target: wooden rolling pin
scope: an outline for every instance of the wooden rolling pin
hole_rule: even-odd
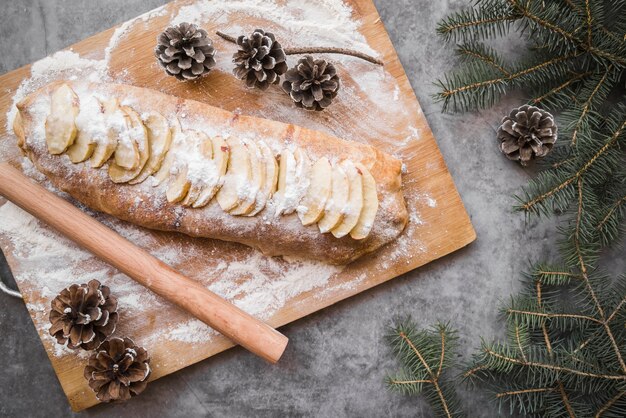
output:
[[[286,348],[288,338],[261,321],[251,316],[207,289],[203,285],[184,276],[71,204],[32,181],[7,163],[0,163],[0,194],[119,270],[165,299],[175,304],[245,348],[272,363],[277,362]]]

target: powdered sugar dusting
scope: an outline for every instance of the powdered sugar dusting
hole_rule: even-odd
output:
[[[148,349],[166,339],[192,344],[211,342],[217,333],[79,248],[12,204],[0,202],[0,241],[17,268],[14,272],[21,287],[31,299],[51,300],[59,291],[73,283],[97,279],[109,286],[118,299],[121,318],[116,334],[135,337],[139,332]],[[324,299],[332,296],[333,292],[353,289],[367,279],[365,273],[351,279],[335,280],[344,269],[315,261],[266,257],[258,252],[238,245],[148,231],[80,207],[136,244],[150,251],[153,255],[259,318],[270,320],[286,306],[309,298]],[[419,139],[419,131],[405,124],[411,107],[407,106],[397,81],[383,68],[347,56],[325,55],[338,66],[343,83],[332,112],[305,112],[295,108],[289,101],[275,100],[277,95],[254,92],[258,105],[244,110],[248,114],[291,123],[328,132],[345,139],[362,142],[375,136],[381,149],[404,158],[402,148]],[[335,46],[355,49],[380,57],[360,32],[362,22],[354,18],[351,7],[339,0],[198,0],[182,7],[171,19],[172,24],[188,21],[199,23],[216,22],[224,32],[235,35],[249,32],[258,26],[272,31],[288,46]],[[34,64],[28,77],[14,93],[13,104],[17,103],[34,90],[57,79],[71,79],[98,82],[124,82],[124,71],[115,79],[110,76],[109,63],[113,53],[135,26],[167,14],[166,8],[162,7],[123,24],[115,30],[101,60],[86,58],[71,50],[61,51]],[[434,207],[437,202],[408,196],[411,220],[408,230],[382,259],[379,268],[388,268],[400,259],[416,256],[413,232],[424,225],[419,210],[425,206]],[[57,357],[76,355],[75,351],[57,345],[48,334],[47,304],[29,303],[29,308],[48,351]],[[232,69],[230,52],[218,53],[216,70],[230,74]],[[25,158],[22,165],[25,173],[51,188],[50,184]],[[360,123],[356,126],[332,116],[350,114]],[[7,133],[15,115],[15,105],[7,113]],[[6,144],[15,140],[1,141],[0,158],[4,157]],[[399,145],[395,140],[402,131],[407,140]],[[193,121],[185,120],[186,127],[193,128]],[[290,66],[299,57],[289,57]],[[248,16],[245,27],[241,15]]]
[[[314,261],[299,259],[268,258],[253,250],[244,251],[245,257],[213,263],[202,262],[218,250],[203,240],[184,239],[185,245],[180,245],[180,237],[170,234],[168,239],[157,238],[146,230],[132,226],[107,216],[94,214],[101,221],[141,247],[150,248],[153,255],[203,283],[212,291],[229,300],[247,312],[265,320],[269,319],[291,300],[313,290],[324,287],[343,268]],[[16,273],[22,287],[28,286],[30,297],[50,300],[65,287],[77,282],[86,282],[95,278],[110,287],[117,298],[121,317],[117,335],[137,333],[131,320],[173,310],[170,304],[124,275],[117,272],[65,238],[50,230],[30,215],[8,201],[0,207],[0,235],[8,238],[12,256],[21,268]],[[188,315],[179,313],[178,320],[169,323],[165,333],[166,338],[183,342],[208,342],[218,334],[197,320],[190,320]],[[48,307],[43,304],[31,304],[29,308],[42,335],[46,335],[49,324],[47,319]],[[142,332],[142,340],[156,344],[163,338],[163,330],[153,326],[151,333]],[[75,353],[71,350],[55,347],[54,341],[50,340],[54,355],[60,357]],[[205,266],[191,275],[192,259],[194,268]],[[130,318],[125,323],[124,317]]]
[[[166,15],[167,13],[166,5],[165,5],[141,15],[134,19],[125,22],[116,28],[109,41],[108,45],[105,49],[105,62],[110,62],[111,55],[114,49],[118,46],[120,42],[130,31],[135,24],[142,22],[146,24],[152,19]]]

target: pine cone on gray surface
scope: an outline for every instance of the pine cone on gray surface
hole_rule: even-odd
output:
[[[115,329],[118,320],[117,307],[117,299],[110,295],[109,287],[101,285],[98,280],[92,280],[87,284],[74,284],[62,291],[51,303],[51,311],[49,317],[51,324],[49,331],[50,335],[54,336],[59,344],[66,345],[72,349],[79,349],[92,350],[99,346]]]
[[[549,113],[536,107],[528,105],[524,105],[511,111],[509,115],[503,118],[501,125],[498,130],[497,135],[500,142],[501,151],[511,160],[518,161],[523,165],[527,165],[530,160],[546,156],[552,149],[557,139],[558,129],[553,116]]]
[[[100,345],[96,352],[92,354],[84,371],[84,376],[100,401],[105,402],[127,400],[134,396],[138,395],[145,390],[151,369],[149,365],[150,359],[147,352],[144,348],[135,345],[131,339],[111,338]]]
[[[159,63],[169,75],[175,76],[178,80],[191,80],[199,78],[210,71],[216,64],[214,57],[216,52],[208,33],[194,24],[186,23],[182,23],[178,25],[169,27],[158,36],[155,54]]]
[[[287,71],[286,55],[280,43],[276,41],[275,36],[271,33],[257,28],[249,37],[245,36],[238,36],[237,41],[239,49],[233,56],[233,61],[236,65],[232,73],[240,80],[245,80],[246,84],[249,88],[258,88],[265,91],[272,84],[277,84],[280,80],[280,76]]]
[[[339,77],[333,64],[323,59],[314,59],[310,56],[306,56],[298,61],[297,65],[285,73],[285,80],[282,85],[284,90],[298,106],[308,110],[313,110],[320,111],[331,105],[333,99],[337,96],[340,85]]]

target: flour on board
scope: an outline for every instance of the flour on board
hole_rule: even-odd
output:
[[[182,240],[171,235],[159,235],[78,206],[163,261],[204,284],[207,288],[232,301],[242,309],[264,320],[271,318],[297,297],[332,298],[332,291],[350,290],[368,278],[363,274],[348,282],[332,282],[342,268],[308,260],[268,258],[253,250],[236,247],[231,256],[224,252],[224,243],[214,245],[205,240]],[[49,301],[64,288],[74,283],[96,279],[109,286],[118,299],[121,318],[116,334],[133,337],[134,326],[139,326],[151,316],[163,319],[164,313],[176,308],[48,228],[13,204],[0,202],[0,238],[19,269],[13,272],[32,297],[47,302],[28,305],[45,345],[55,357],[75,355],[75,351],[59,346],[47,332]],[[336,64],[342,80],[341,91],[333,104],[338,114],[352,113],[359,126],[334,119],[332,112],[304,112],[294,107],[287,97],[279,102],[273,100],[276,96],[253,91],[248,94],[258,95],[260,107],[244,110],[249,114],[317,129],[348,140],[363,141],[374,133],[378,139],[377,146],[402,158],[402,145],[419,139],[419,133],[405,124],[407,113],[412,111],[401,94],[398,82],[385,69],[349,56],[321,55]],[[185,21],[217,23],[222,31],[235,36],[250,32],[258,26],[273,31],[285,46],[335,46],[355,49],[380,57],[359,31],[363,22],[353,18],[353,8],[339,0],[319,0],[315,2],[304,0],[198,0],[169,15],[171,25]],[[110,75],[109,62],[126,37],[155,18],[167,16],[169,7],[164,6],[120,25],[113,33],[102,59],[85,58],[72,50],[60,51],[33,64],[30,75],[13,94],[13,104],[7,113],[7,132],[12,132],[11,124],[15,115],[15,104],[35,90],[57,79],[66,79],[124,83],[127,72]],[[199,321],[179,314],[176,321],[168,322],[165,330],[152,327],[152,334],[140,336],[147,348],[164,338],[190,344],[206,343],[218,334]],[[391,253],[386,255],[380,268],[388,266],[400,257],[413,257],[407,249],[416,247],[415,242],[408,242],[404,233]],[[419,213],[420,205],[435,206],[436,202],[407,195],[411,217],[409,228],[419,228],[423,222]],[[216,71],[232,73],[230,45],[217,55]],[[27,159],[22,159],[23,171],[49,188],[54,189]],[[245,27],[231,19],[236,15],[248,15],[255,25]],[[13,137],[0,142],[0,161],[9,153],[8,144],[14,144]],[[397,132],[406,132],[407,143],[399,145],[389,138],[397,137]],[[292,66],[299,57],[289,55],[288,62]],[[193,266],[204,267],[199,273]],[[370,112],[374,104],[377,112]]]

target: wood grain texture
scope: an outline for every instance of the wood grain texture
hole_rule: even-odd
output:
[[[261,321],[252,317],[207,289],[199,283],[185,277],[161,261],[86,214],[73,205],[31,181],[18,170],[6,163],[0,163],[0,194],[98,257],[160,296],[180,307],[235,342],[272,363],[276,363],[282,355],[288,342],[287,338]]]
[[[168,16],[159,16],[132,27],[112,53],[109,70],[111,76],[122,75],[129,84],[155,89],[170,94],[197,100],[232,111],[266,117],[264,109],[269,100],[287,109],[279,119],[284,122],[298,124],[317,129],[321,126],[332,134],[343,138],[348,129],[354,138],[365,141],[403,159],[407,169],[403,184],[409,207],[419,214],[419,219],[412,219],[404,234],[397,242],[358,260],[331,278],[325,288],[319,288],[297,295],[268,319],[270,325],[276,327],[289,323],[407,272],[461,248],[476,239],[474,230],[401,64],[371,0],[348,0],[354,11],[354,18],[361,21],[360,30],[371,47],[380,53],[385,62],[384,71],[393,77],[399,88],[399,99],[404,110],[402,118],[383,120],[378,112],[370,106],[371,99],[358,89],[358,82],[353,78],[355,69],[373,64],[355,61],[351,66],[352,74],[338,65],[344,88],[352,88],[363,102],[362,106],[339,101],[328,111],[304,120],[279,88],[272,88],[264,95],[242,89],[242,83],[226,72],[214,71],[196,83],[181,83],[163,73],[155,64],[152,49],[156,36],[168,22]],[[177,234],[150,232],[154,243],[144,249],[151,253],[162,247],[183,246],[199,256],[173,267],[190,277],[206,284],[203,272],[223,261],[229,262],[248,259],[255,251],[236,244],[190,238]],[[164,340],[147,347],[153,359],[152,381],[220,352],[232,346],[228,339],[219,336],[204,344]],[[74,356],[55,357],[53,344],[45,336],[41,326],[37,326],[50,359],[73,409],[78,411],[98,403],[82,376],[85,360]],[[164,330],[167,325],[190,318],[184,311],[173,307],[167,310],[156,309],[139,318],[121,318],[118,331],[141,342],[144,335]],[[27,66],[0,77],[0,82],[4,88],[0,94],[0,138],[15,142],[13,134],[4,132],[6,111],[11,107],[13,92],[30,73]],[[28,272],[22,270],[9,238],[0,235],[0,243],[27,303],[49,303],[49,297],[45,297],[24,279]],[[88,58],[101,59],[114,30],[109,30],[74,45],[73,50]],[[228,17],[244,28],[272,27],[272,22],[244,21],[242,17]],[[225,54],[231,53],[232,46],[215,38],[216,47]],[[166,7],[171,13],[191,1],[176,1]],[[36,325],[45,320],[39,312],[28,308]],[[215,22],[205,22],[202,26],[210,32],[220,29]],[[406,141],[411,129],[419,132],[419,140]],[[429,205],[420,195],[427,195],[436,205]],[[313,117],[319,122],[308,124]],[[10,158],[16,161],[16,151]]]

